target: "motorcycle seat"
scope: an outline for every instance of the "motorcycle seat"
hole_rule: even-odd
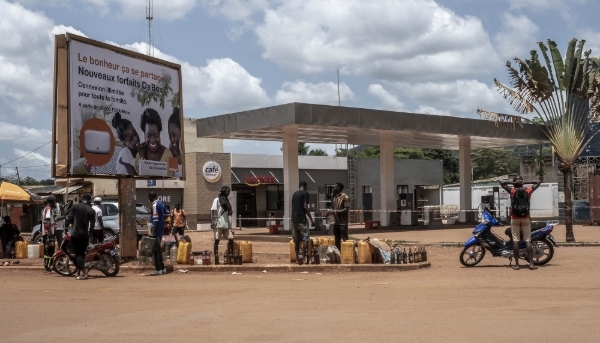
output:
[[[546,223],[544,222],[532,222],[531,225],[531,230],[532,232],[537,230],[542,229],[546,226]]]

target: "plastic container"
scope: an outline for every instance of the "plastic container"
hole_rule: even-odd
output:
[[[184,240],[180,240],[178,248],[177,256],[177,260],[176,260],[178,264],[188,264],[190,258],[192,247],[191,243],[189,243]]]
[[[360,241],[358,243],[358,263],[361,264],[371,264],[372,262],[371,246],[368,242]]]
[[[252,247],[252,242],[250,241],[240,241],[240,243],[239,250],[242,256],[242,262],[245,263],[252,263],[253,252]]]
[[[15,246],[16,250],[16,258],[19,259],[23,259],[28,258],[28,243],[23,241],[18,241]]]
[[[356,253],[354,247],[354,241],[352,241],[348,240],[341,243],[341,263],[344,264],[355,264],[356,262]]]
[[[171,264],[175,264],[176,262],[177,257],[178,249],[177,245],[173,245],[170,249],[169,254],[169,259],[171,263]]]
[[[44,257],[44,244],[38,244],[39,250],[39,257]]]
[[[28,245],[28,258],[38,258],[40,257],[39,252],[39,246],[36,244],[30,244],[32,245]]]
[[[296,257],[295,244],[293,240],[291,240],[290,243],[290,262],[296,262]]]

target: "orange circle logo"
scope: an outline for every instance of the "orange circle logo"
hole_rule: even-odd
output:
[[[79,140],[80,140],[80,149],[82,154],[87,161],[94,166],[102,166],[108,163],[111,159],[114,153],[115,146],[113,133],[111,129],[105,121],[98,118],[93,118],[86,121],[81,128]]]

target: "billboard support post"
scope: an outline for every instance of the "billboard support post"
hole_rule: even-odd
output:
[[[119,178],[118,185],[119,218],[120,229],[119,236],[120,252],[122,257],[133,257],[137,256],[137,234],[136,211],[136,183],[134,178]]]

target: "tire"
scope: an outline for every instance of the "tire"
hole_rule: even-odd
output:
[[[57,258],[55,258],[52,265],[55,272],[60,275],[65,276],[71,276],[75,274],[77,270],[76,266],[72,264],[72,263],[68,256],[64,255]]]
[[[43,242],[43,235],[40,233],[38,233],[32,240],[32,244],[42,244]]]
[[[486,251],[482,245],[478,244],[468,247],[464,247],[461,251],[459,259],[461,263],[466,267],[472,267],[478,264],[484,258]],[[465,256],[469,257],[465,261]]]
[[[101,271],[105,276],[112,277],[116,276],[119,273],[120,267],[118,260],[114,256],[110,255],[104,255],[104,258],[109,260],[111,261],[112,267],[107,270],[101,270]]]
[[[542,258],[538,257],[534,257],[533,265],[542,265],[546,264],[553,258],[554,252],[554,247],[548,239],[544,238],[539,240],[535,240],[531,242],[533,250],[534,248],[534,243],[538,249],[544,250],[544,255],[543,253]],[[524,258],[529,264],[529,257]]]

